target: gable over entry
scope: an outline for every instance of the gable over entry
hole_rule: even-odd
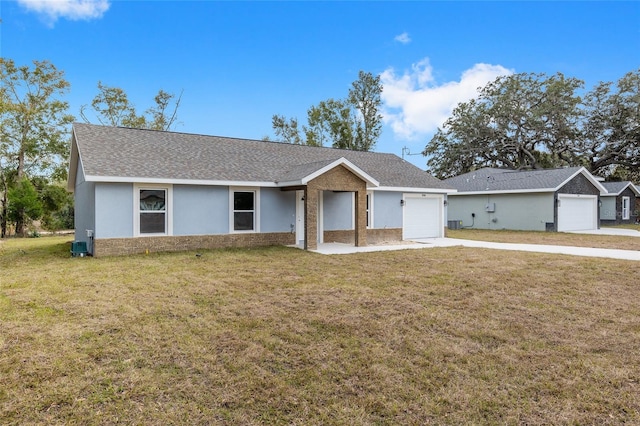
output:
[[[311,173],[301,178],[298,185],[283,188],[283,190],[304,190],[304,249],[317,249],[319,222],[320,195],[322,191],[352,192],[355,196],[355,246],[366,246],[366,226],[367,222],[366,201],[367,185],[378,186],[377,181],[344,158],[341,158],[315,170]],[[300,169],[308,169],[308,165],[302,165]]]

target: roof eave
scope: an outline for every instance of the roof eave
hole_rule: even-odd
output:
[[[555,192],[555,189],[549,188],[536,188],[538,189],[502,190],[478,191],[462,191],[460,190],[456,193],[450,194],[455,196],[474,195],[485,195],[508,194],[535,193],[548,193]]]
[[[262,187],[278,187],[285,186],[275,182],[259,181],[235,181],[217,180],[195,179],[181,179],[159,178],[115,176],[108,176],[86,175],[84,180],[93,182],[114,183],[127,183],[148,184],[199,185],[224,186]]]
[[[417,187],[402,187],[384,186],[380,186],[372,189],[375,191],[381,191],[404,192],[429,193],[450,194],[458,190],[446,188],[439,188]]]
[[[79,160],[79,153],[76,140],[75,129],[72,127],[71,146],[69,160],[69,166],[67,184],[67,190],[71,192],[75,191],[75,184],[77,176],[77,171]]]

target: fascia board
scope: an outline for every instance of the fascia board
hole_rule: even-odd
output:
[[[69,165],[67,185],[67,190],[73,192],[75,189],[75,184],[77,176],[77,171],[79,160],[79,153],[77,145],[75,133],[75,128],[72,131],[71,143],[71,147],[69,159]]]
[[[358,176],[364,180],[372,186],[377,187],[379,186],[379,182],[355,165],[343,157],[325,166],[306,176],[302,178],[301,182],[305,185],[312,180],[336,167],[340,165],[345,167]]]
[[[456,193],[450,194],[453,196],[478,195],[486,195],[509,194],[534,193],[538,193],[555,192],[555,189],[543,188],[541,189],[514,190],[510,190],[478,191],[460,191]]]
[[[454,189],[430,188],[408,187],[392,187],[386,186],[384,187],[379,187],[371,188],[371,190],[376,191],[385,191],[402,192],[429,193],[433,193],[450,194],[458,191]]]
[[[88,175],[84,177],[86,181],[112,183],[138,183],[155,184],[198,185],[221,186],[233,186],[256,187],[279,187],[283,185],[272,182],[240,181],[201,180],[185,179],[146,178],[144,177],[128,177],[98,176]]]
[[[293,186],[302,186],[303,184],[302,180],[297,180],[295,181],[285,181],[281,182],[279,181],[275,183],[275,186],[281,188]]]

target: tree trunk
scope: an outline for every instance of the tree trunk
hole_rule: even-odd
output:
[[[1,216],[0,223],[0,238],[5,238],[7,231],[7,204],[6,183],[3,189],[3,194],[1,202],[2,204],[0,215]]]
[[[23,141],[20,149],[18,153],[18,165],[16,178],[15,182],[17,183],[20,182],[24,174],[25,151],[24,150],[24,140],[26,140],[26,130],[23,136]],[[21,208],[21,210],[17,212],[17,219],[15,225],[15,236],[24,236],[24,212]]]
[[[1,185],[0,191],[2,192],[1,208],[0,215],[0,238],[5,238],[7,235],[7,226],[8,204],[8,185],[5,174],[3,171],[0,175],[0,179]]]
[[[18,218],[15,223],[15,235],[18,236],[23,237],[24,235],[24,214],[22,211],[18,213]]]

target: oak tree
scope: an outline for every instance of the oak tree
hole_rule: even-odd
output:
[[[436,177],[445,178],[483,167],[526,168],[543,168],[567,166],[583,166],[593,173],[611,179],[636,180],[640,178],[640,87],[640,69],[624,75],[617,83],[601,82],[581,98],[577,93],[583,86],[582,81],[559,74],[549,77],[543,74],[518,74],[499,78],[480,89],[478,97],[458,105],[426,146],[423,154],[428,156],[427,166]]]
[[[577,106],[581,100],[575,91],[583,86],[583,82],[574,78],[565,78],[561,73],[550,77],[543,74],[517,74],[498,78],[481,89],[477,98],[459,104],[424,149],[423,154],[429,157],[427,163],[429,169],[436,177],[445,178],[483,167],[504,167],[514,169],[547,167],[559,164],[567,164],[575,160],[574,146],[577,136],[576,123],[579,117]]]

